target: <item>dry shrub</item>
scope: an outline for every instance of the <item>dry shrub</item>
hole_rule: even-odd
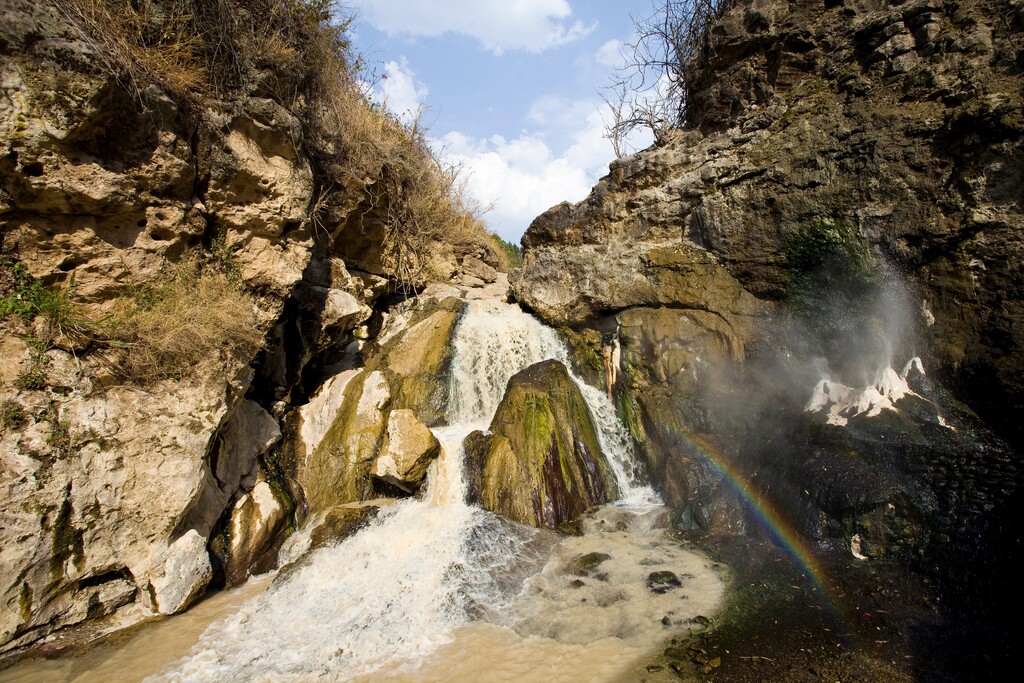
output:
[[[187,0],[168,0],[164,2],[145,0],[135,3],[118,0],[59,0],[58,4],[72,21],[82,29],[83,36],[93,43],[97,55],[114,74],[125,79],[131,88],[141,90],[151,83],[157,83],[174,96],[185,102],[193,102],[207,90],[208,74],[203,58],[201,37],[195,33],[192,23],[191,3]]]
[[[303,144],[317,171],[319,185],[369,193],[368,210],[384,223],[382,261],[396,279],[411,283],[444,276],[430,271],[436,245],[490,244],[478,209],[467,198],[457,169],[441,163],[428,145],[420,122],[403,123],[370,99],[361,78],[361,60],[353,54],[347,36],[350,19],[333,17],[331,0],[60,0],[65,12],[106,58],[107,67],[138,89],[155,82],[186,105],[209,104],[210,96],[230,101],[252,96],[271,97],[298,115],[303,124]],[[311,208],[311,221],[315,222],[316,200]]]
[[[105,322],[107,337],[116,341],[115,348],[120,348],[119,368],[127,380],[141,383],[185,375],[198,364],[208,359],[232,357],[248,360],[262,343],[252,299],[238,288],[225,273],[203,264],[198,258],[188,257],[176,264],[169,264],[170,276],[161,282],[141,287],[120,301],[114,312]]]

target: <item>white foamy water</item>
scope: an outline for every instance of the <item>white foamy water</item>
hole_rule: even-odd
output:
[[[712,614],[723,596],[723,582],[710,561],[683,548],[666,538],[662,528],[667,509],[651,506],[642,512],[609,505],[584,519],[585,535],[562,539],[542,570],[527,580],[520,594],[499,609],[485,609],[484,620],[469,623],[455,630],[452,643],[441,647],[430,658],[399,661],[377,671],[372,676],[355,678],[360,683],[378,682],[409,683],[471,681],[475,683],[530,682],[632,681],[637,668],[665,638],[698,616]],[[680,585],[658,594],[649,590],[647,578],[654,571],[670,571],[678,577]],[[586,572],[573,571],[574,562],[593,552],[608,557]]]

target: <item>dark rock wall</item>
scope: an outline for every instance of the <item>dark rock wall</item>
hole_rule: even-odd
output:
[[[652,245],[695,244],[710,253],[747,291],[766,302],[786,299],[791,289],[790,257],[793,244],[810,224],[834,220],[846,223],[914,286],[914,309],[906,313],[917,328],[916,349],[933,371],[1015,443],[1022,443],[1018,416],[1024,406],[1024,337],[1021,332],[1024,238],[1021,202],[1024,176],[1021,53],[1024,10],[1018,1],[821,2],[761,0],[739,3],[711,33],[710,57],[692,92],[688,128],[662,146],[613,163],[610,172],[581,204],[557,206],[536,220],[524,238],[526,257],[518,290],[523,302],[559,325],[646,302],[670,303],[636,293],[661,283],[649,264]],[[735,318],[733,299],[699,305]],[[560,265],[576,274],[564,290],[554,290]],[[722,278],[701,276],[721,299]],[[610,272],[627,268],[640,283]],[[579,260],[585,261],[591,273],[574,272]],[[688,268],[705,268],[702,256]]]
[[[1020,495],[1024,369],[1024,193],[1024,3],[1008,0],[911,0],[907,2],[747,0],[730,9],[710,33],[707,60],[698,71],[685,129],[635,156],[617,160],[582,203],[555,206],[534,221],[524,238],[524,264],[511,280],[519,300],[551,323],[570,327],[580,367],[592,364],[594,334],[616,327],[624,350],[616,401],[679,525],[724,533],[754,529],[707,454],[736,468],[810,537],[848,554],[855,533],[868,555],[897,557],[948,577],[960,571],[965,585],[1007,588],[1014,557],[1020,557],[1020,526],[1013,512]],[[892,410],[837,426],[803,409],[821,372],[863,388],[885,360],[899,367],[915,354],[922,358],[929,378]]]

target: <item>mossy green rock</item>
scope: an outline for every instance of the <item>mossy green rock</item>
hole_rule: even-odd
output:
[[[425,425],[432,426],[445,422],[447,413],[448,381],[453,350],[452,338],[464,304],[456,299],[445,299],[417,312],[407,328],[383,346],[378,356],[393,388],[394,408],[412,410]]]
[[[322,511],[339,504],[370,499],[373,492],[370,474],[373,461],[380,450],[387,418],[386,410],[390,399],[390,391],[381,372],[361,373],[346,386],[344,401],[332,425],[306,462],[303,473],[303,487],[310,512]]]
[[[467,466],[480,472],[470,472],[470,480],[479,481],[479,502],[485,508],[522,524],[555,529],[560,523],[576,518],[591,506],[608,502],[616,496],[614,480],[598,440],[596,430],[583,397],[561,362],[549,360],[531,366],[512,377],[490,427],[492,434],[484,449],[480,437],[474,438]]]

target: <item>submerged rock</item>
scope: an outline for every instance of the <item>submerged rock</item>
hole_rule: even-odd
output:
[[[490,427],[492,434],[485,443],[478,437],[472,441],[467,464],[472,491],[479,480],[479,502],[487,509],[524,524],[551,528],[579,516],[589,507],[612,500],[616,494],[614,480],[599,442],[587,405],[564,365],[557,361],[549,360],[531,366],[512,377]]]
[[[681,586],[682,584],[680,580],[676,574],[670,571],[663,570],[653,572],[649,574],[646,580],[647,587],[654,593],[660,594]]]
[[[609,554],[600,552],[591,552],[575,559],[568,564],[565,568],[565,573],[577,576],[587,576],[602,563],[612,558]]]

